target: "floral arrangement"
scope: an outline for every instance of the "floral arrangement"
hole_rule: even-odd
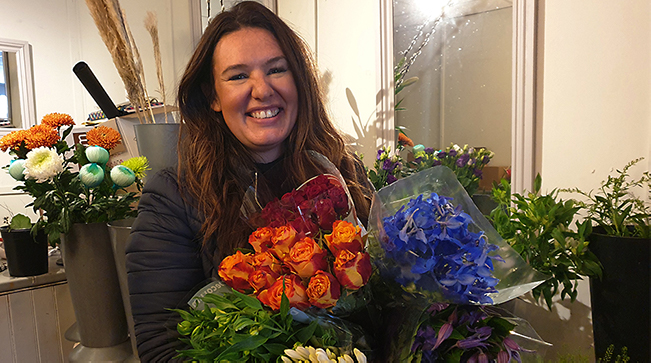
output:
[[[268,203],[265,207],[242,212],[255,230],[248,238],[249,248],[239,249],[233,254],[224,258],[218,268],[219,282],[204,291],[217,291],[196,297],[204,302],[203,307],[192,302],[190,311],[179,311],[183,319],[177,329],[193,348],[180,353],[186,357],[201,361],[310,361],[352,361],[354,355],[360,362],[365,362],[365,356],[353,348],[368,349],[363,330],[357,325],[338,317],[355,308],[354,303],[373,273],[370,257],[365,250],[366,239],[360,226],[356,222],[355,210],[342,178],[335,170],[316,176],[281,197]],[[248,201],[246,196],[243,205],[255,205],[256,198]]]
[[[417,331],[411,350],[415,355],[415,361],[426,362],[434,362],[442,360],[460,362],[465,361],[486,362],[495,361],[500,362],[521,361],[520,352],[525,351],[511,336],[511,331],[517,326],[509,320],[482,306],[452,305],[445,303],[434,303],[424,313]]]
[[[446,166],[453,171],[462,185],[470,196],[477,192],[484,168],[490,161],[495,153],[484,148],[474,148],[467,145],[461,147],[453,143],[445,149],[437,150],[420,144],[416,145],[404,133],[399,132],[398,146],[395,152],[384,146],[378,150],[374,164],[374,170],[369,169],[367,173],[376,190],[391,184],[400,179],[429,168],[440,165]],[[401,155],[401,151],[405,149],[410,146],[413,156],[413,160],[405,160]]]
[[[373,201],[369,221],[369,249],[379,277],[371,280],[374,296],[382,314],[382,326],[386,331],[382,344],[387,361],[463,361],[475,359],[497,359],[501,350],[513,358],[520,350],[508,340],[513,326],[505,323],[499,315],[485,316],[485,305],[499,304],[526,293],[544,281],[547,277],[535,271],[504,241],[472,202],[452,170],[444,166],[435,166],[402,179],[379,191]]]
[[[261,302],[275,310],[279,309],[283,292],[287,297],[291,306],[302,310],[312,306],[325,309],[334,307],[341,296],[357,290],[367,283],[372,271],[369,254],[364,251],[365,239],[361,233],[361,227],[345,220],[352,209],[343,183],[334,175],[320,175],[308,181],[300,187],[286,194],[279,200],[269,203],[256,219],[265,223],[250,235],[249,242],[255,252],[243,253],[239,251],[223,260],[219,267],[219,275],[226,284],[241,292],[252,292]]]
[[[385,254],[382,262],[383,272],[409,290],[427,293],[440,291],[444,300],[451,300],[463,304],[473,303],[488,304],[493,302],[487,294],[496,292],[495,287],[499,280],[493,276],[493,261],[504,262],[499,255],[488,255],[498,249],[497,245],[489,243],[485,234],[481,231],[474,233],[467,229],[473,218],[462,211],[460,206],[456,207],[451,203],[452,199],[432,193],[424,199],[423,193],[411,199],[393,215],[383,218],[383,227],[387,237],[382,244]]]
[[[109,160],[109,151],[122,141],[118,131],[104,126],[99,126],[87,132],[88,147],[78,143],[71,148],[65,140],[75,123],[70,115],[59,113],[52,113],[43,117],[41,123],[26,130],[17,130],[6,135],[0,139],[0,149],[15,157],[7,167],[9,173],[14,179],[24,182],[13,189],[24,191],[35,199],[28,205],[33,207],[34,211],[41,211],[43,216],[35,225],[34,229],[44,229],[49,236],[50,244],[58,241],[60,233],[66,233],[73,223],[82,223],[105,222],[133,216],[138,212],[132,206],[138,199],[138,193],[142,186],[142,179],[149,165],[144,157],[132,158],[110,169],[106,165]],[[132,184],[136,185],[137,191],[126,191]]]

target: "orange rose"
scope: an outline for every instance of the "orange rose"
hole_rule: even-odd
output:
[[[282,273],[283,267],[282,263],[268,251],[265,252],[257,253],[253,256],[252,266],[256,269],[262,268],[266,268],[274,272],[278,275]]]
[[[352,224],[352,223],[345,221],[339,220],[334,222],[333,226],[333,230],[331,234],[325,236],[326,241],[329,248],[334,255],[338,255],[340,251],[345,250],[353,252],[360,252],[363,250],[364,244],[361,234],[361,228]]]
[[[283,292],[283,281],[284,283],[284,292],[288,299],[291,307],[295,307],[302,310],[308,308],[309,304],[305,288],[297,275],[284,275],[277,279],[276,281],[272,286],[258,294],[259,301],[275,310],[279,311]]]
[[[258,253],[266,251],[273,246],[272,239],[274,232],[273,228],[267,227],[260,227],[250,235],[248,241],[256,252]]]
[[[335,306],[341,294],[341,288],[340,284],[335,277],[328,273],[323,271],[317,271],[315,275],[310,280],[306,291],[310,304],[311,304],[320,308],[327,308]]]
[[[248,281],[250,274],[255,271],[253,265],[252,266],[253,259],[251,254],[244,254],[240,251],[238,251],[233,255],[231,255],[223,259],[219,266],[218,273],[221,278],[226,284],[235,289],[242,292],[251,288],[251,286]]]
[[[354,253],[343,249],[337,256],[333,265],[335,275],[341,285],[351,290],[355,290],[366,284],[372,272],[370,257],[367,253],[359,252]]]
[[[276,256],[283,261],[296,240],[297,234],[296,230],[290,226],[285,225],[277,228],[274,230],[274,234],[272,240],[273,247],[270,251]]]
[[[264,290],[272,286],[276,281],[280,275],[272,271],[268,268],[263,267],[255,270],[249,277],[248,283],[254,288],[255,293]]]
[[[297,274],[302,278],[310,278],[317,270],[325,270],[328,266],[326,258],[327,256],[327,251],[323,250],[311,237],[304,237],[293,245],[285,261],[292,269]]]

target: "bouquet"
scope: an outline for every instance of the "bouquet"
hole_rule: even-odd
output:
[[[366,240],[365,231],[357,219],[354,207],[344,181],[338,171],[324,156],[311,154],[327,172],[311,178],[297,188],[270,202],[263,208],[257,210],[257,192],[254,187],[246,197],[242,209],[244,215],[255,230],[248,238],[249,247],[224,258],[218,268],[218,276],[232,291],[220,291],[221,296],[209,294],[204,302],[223,313],[223,300],[241,299],[249,310],[253,308],[256,316],[268,317],[274,322],[268,321],[269,333],[255,342],[248,340],[250,356],[237,356],[241,360],[251,359],[280,360],[281,347],[290,350],[308,343],[315,349],[322,348],[325,353],[354,355],[354,347],[368,349],[361,327],[340,318],[365,302],[366,296],[363,288],[369,280],[372,272],[370,256],[365,250]],[[236,340],[223,339],[227,334],[220,330],[214,335],[215,352],[233,351]],[[190,324],[192,315],[201,311],[196,308],[184,316],[185,321],[178,326],[181,334],[194,336],[187,327],[181,330],[183,324],[195,327],[202,324]],[[282,325],[285,332],[278,336],[271,333]],[[204,316],[208,321],[213,314],[204,308]],[[193,342],[191,337],[190,341],[195,350],[202,345]],[[220,354],[211,358],[224,359]],[[187,355],[197,360],[199,356]],[[293,359],[291,354],[284,359]],[[236,326],[231,328],[241,330]]]
[[[376,159],[374,165],[374,170],[368,170],[369,178],[377,190],[393,183],[400,179],[430,168],[441,165],[448,167],[454,172],[457,178],[466,191],[471,196],[477,192],[484,168],[494,156],[493,152],[485,148],[476,148],[466,145],[462,147],[456,144],[452,144],[447,148],[439,150],[419,144],[415,145],[403,133],[399,133],[400,139],[395,153],[391,149],[384,146],[377,151]],[[399,154],[407,146],[411,146],[412,155],[406,160]]]
[[[50,243],[57,243],[60,233],[66,233],[73,223],[107,222],[134,216],[138,213],[132,206],[138,200],[143,178],[148,167],[146,157],[132,158],[111,168],[107,167],[109,159],[109,151],[121,142],[119,131],[100,125],[86,134],[88,145],[76,144],[71,148],[65,140],[72,130],[75,121],[68,114],[52,113],[43,117],[41,124],[34,126],[29,129],[13,131],[0,139],[0,150],[8,152],[15,157],[7,167],[9,174],[22,183],[13,189],[26,192],[35,199],[30,205],[35,212],[42,212],[42,218],[33,226],[34,230],[43,229],[48,234]],[[132,184],[136,185],[137,190],[126,191]]]
[[[488,347],[495,345],[486,343],[488,328],[483,328],[490,320],[482,319],[473,326],[464,325],[459,334],[452,335],[452,317],[449,325],[428,324],[427,311],[442,303],[460,306],[475,315],[482,314],[482,306],[506,302],[529,291],[545,280],[546,276],[532,269],[498,234],[473,203],[453,172],[447,167],[437,166],[415,174],[380,190],[374,199],[369,220],[369,249],[380,278],[372,283],[379,285],[374,290],[386,291],[383,297],[385,311],[394,312],[385,323],[390,338],[387,344],[389,361],[400,360],[438,356],[450,359],[451,349],[441,347],[445,339],[451,338],[463,348],[467,339],[480,339],[480,344],[474,347],[476,352],[490,353]],[[439,344],[427,344],[415,338],[430,334],[434,327]],[[493,354],[488,358],[497,359],[497,355]],[[508,329],[495,332],[512,331]]]

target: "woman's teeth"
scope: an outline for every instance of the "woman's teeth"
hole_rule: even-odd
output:
[[[281,111],[278,108],[273,110],[260,111],[252,112],[251,115],[252,117],[260,119],[266,118],[270,118],[275,116]]]

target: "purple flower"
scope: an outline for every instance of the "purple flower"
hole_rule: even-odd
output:
[[[397,181],[397,179],[394,175],[390,174],[387,177],[387,183],[390,184],[395,183],[393,182]]]
[[[490,336],[492,332],[492,328],[488,326],[484,326],[475,330],[469,327],[468,330],[471,331],[475,331],[475,334],[465,339],[457,341],[456,346],[464,350],[479,347],[484,348],[488,346],[488,344],[486,341]]]
[[[382,169],[387,171],[392,172],[398,163],[391,161],[391,159],[385,159],[382,166]]]
[[[465,166],[468,162],[470,157],[466,154],[463,154],[457,159],[455,164],[456,164],[457,167],[461,167]]]
[[[453,157],[457,155],[457,151],[455,149],[451,149],[449,152],[449,154],[452,158]]]
[[[425,153],[429,154],[433,154],[435,151],[436,150],[430,147],[426,147],[424,150]]]
[[[382,155],[383,155],[384,151],[383,149],[379,149],[377,152],[376,160],[380,160]]]
[[[438,158],[441,159],[445,158],[447,155],[447,153],[443,151],[439,151],[437,155]],[[456,156],[456,152],[455,150],[455,154]]]
[[[477,176],[477,177],[481,178],[483,174],[483,171],[480,169],[474,169],[473,171],[473,175]]]
[[[485,155],[482,160],[483,165],[484,164],[487,164],[491,159],[489,155]]]
[[[428,308],[427,312],[431,314],[434,314],[439,312],[447,308],[450,305],[447,303],[443,303],[435,302]]]

